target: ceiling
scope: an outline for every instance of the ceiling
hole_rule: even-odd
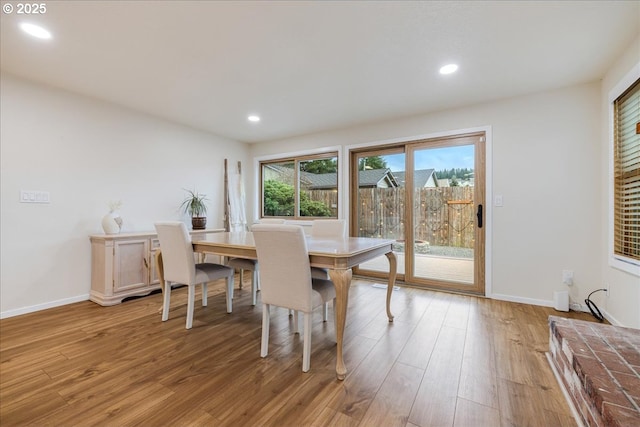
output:
[[[640,1],[494,1],[490,2],[428,1],[237,2],[201,1],[48,1],[46,13],[38,15],[1,14],[0,66],[5,72],[88,96],[98,98],[239,141],[262,142],[463,106],[597,80],[640,33]],[[51,40],[37,40],[22,33],[17,24],[25,21],[40,24],[54,34]],[[446,76],[439,75],[438,68],[453,61],[459,65],[459,72]],[[258,123],[249,123],[247,116],[255,113],[263,119]]]

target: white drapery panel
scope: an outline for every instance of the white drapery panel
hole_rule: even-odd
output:
[[[229,227],[231,232],[246,231],[247,225],[245,207],[245,195],[243,182],[241,173],[238,171],[233,171],[229,174],[228,179]]]

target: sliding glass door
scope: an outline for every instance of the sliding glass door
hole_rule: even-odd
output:
[[[398,242],[404,241],[404,231],[405,211],[404,192],[396,174],[404,170],[405,160],[404,147],[383,150],[371,151],[352,154],[350,167],[352,188],[351,197],[351,235],[359,237],[374,237],[394,239]],[[389,265],[387,258],[383,256],[360,267],[369,271],[369,275],[377,277],[386,277]],[[404,257],[398,257],[398,274],[401,278],[404,273]]]
[[[412,285],[481,294],[484,294],[484,145],[484,133],[408,142],[383,149],[362,150],[351,153],[351,234],[355,236],[390,238],[396,240],[395,249],[398,260],[398,278]],[[389,268],[385,256],[360,266],[355,273],[384,278]]]

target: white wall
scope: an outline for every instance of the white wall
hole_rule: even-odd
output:
[[[600,203],[603,219],[601,232],[604,242],[608,242],[608,210],[610,202],[611,185],[609,179],[609,170],[610,130],[608,125],[609,121],[609,93],[633,67],[637,67],[640,60],[640,38],[637,38],[612,66],[603,80],[602,87],[601,120],[603,124],[601,131],[600,146],[601,173],[600,178],[600,184],[604,190],[601,195]],[[610,289],[609,297],[598,295],[597,305],[603,304],[606,308],[606,312],[620,324],[640,328],[640,277],[634,275],[609,266],[609,252],[607,243],[601,247],[601,262],[603,273],[602,283]]]
[[[0,136],[1,182],[1,211],[0,316],[4,317],[88,298],[90,287],[90,251],[89,234],[103,232],[100,224],[111,200],[122,200],[123,232],[153,230],[153,222],[162,219],[185,219],[177,209],[184,197],[183,188],[194,189],[206,194],[210,200],[208,227],[223,227],[223,159],[228,158],[233,165],[239,160],[248,166],[247,145],[179,125],[123,108],[59,90],[30,83],[9,75],[1,74],[1,132]],[[51,204],[19,204],[19,190],[41,190],[50,192]]]
[[[504,207],[493,208],[492,247],[488,248],[491,259],[492,281],[489,285],[493,297],[542,305],[552,305],[553,291],[569,289],[572,301],[583,301],[590,290],[600,287],[601,272],[599,248],[604,244],[600,231],[604,219],[600,206],[602,193],[600,147],[600,84],[596,82],[527,96],[348,129],[305,136],[250,147],[254,158],[277,153],[316,149],[323,146],[350,145],[486,126],[492,128],[492,193],[503,195]],[[570,289],[562,284],[562,269],[572,269],[575,273],[575,285]]]

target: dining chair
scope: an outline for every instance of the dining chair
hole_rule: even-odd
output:
[[[258,273],[259,266],[257,260],[238,258],[232,258],[228,260],[227,265],[235,269],[239,269],[240,273],[239,278],[239,288],[242,289],[244,276],[244,271],[249,271],[252,273],[251,280],[252,306],[257,304],[257,292],[260,288]],[[270,218],[264,218],[258,221],[259,223],[284,224],[285,220],[284,219]]]
[[[163,273],[164,277],[163,290],[163,302],[162,321],[168,320],[170,305],[171,283],[188,285],[188,299],[186,325],[186,329],[191,329],[193,323],[195,299],[195,286],[200,283],[202,287],[202,305],[207,307],[207,284],[212,281],[224,278],[226,279],[226,298],[227,312],[232,313],[232,294],[234,282],[234,269],[223,265],[212,263],[196,263],[192,243],[185,224],[177,221],[155,222],[155,226],[160,244],[160,249],[162,256]]]
[[[336,295],[334,284],[329,280],[312,278],[307,243],[302,226],[292,225],[258,224],[252,228],[258,259],[260,263],[259,275],[262,288],[261,295],[263,310],[262,324],[261,357],[266,357],[268,353],[270,314],[271,306],[277,306],[304,313],[303,340],[303,358],[302,369],[306,373],[310,368],[311,335],[312,329],[312,315],[313,309],[335,299]]]

